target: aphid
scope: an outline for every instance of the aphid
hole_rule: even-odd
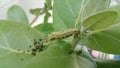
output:
[[[36,52],[38,50],[36,49],[32,49],[32,52]]]
[[[30,44],[29,48],[33,47],[31,46]]]
[[[17,50],[20,51],[20,49]]]
[[[40,44],[40,42],[36,42],[39,44]]]
[[[25,59],[21,58],[21,62],[22,61]]]
[[[27,50],[27,52],[30,52],[30,50]]]
[[[43,51],[43,49],[38,49],[38,53],[39,52]]]
[[[37,54],[34,52],[30,53],[34,56]]]
[[[37,41],[35,41],[34,44],[35,46],[37,43]]]
[[[39,41],[42,41],[42,39],[39,39]]]

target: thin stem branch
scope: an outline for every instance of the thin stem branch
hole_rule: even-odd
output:
[[[30,24],[30,25],[34,24],[34,22],[38,19],[39,15],[37,15],[32,21]]]

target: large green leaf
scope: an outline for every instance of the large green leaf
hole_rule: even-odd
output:
[[[58,0],[54,0],[53,15],[53,22],[55,26],[54,27],[58,30],[63,30],[69,28],[73,28],[75,26],[75,22],[77,22],[78,24],[81,14],[81,7],[83,6],[80,6],[84,4],[83,3],[87,0],[62,0],[64,1]]]
[[[99,29],[103,29],[112,25],[116,23],[117,16],[118,16],[117,12],[113,11],[103,11],[105,12],[101,12],[93,15],[89,17],[82,22],[82,31],[88,31],[86,30],[91,31]]]
[[[109,7],[110,3],[110,0],[88,0],[85,6],[83,8],[82,15],[81,19],[82,17],[82,20],[86,17],[90,15],[96,13],[94,12],[102,11]]]
[[[21,23],[25,23],[29,24],[28,18],[27,17],[23,9],[20,7],[16,5],[15,5],[10,8],[9,9],[7,13],[7,19],[13,21],[20,22]]]
[[[93,61],[92,63],[91,60],[85,58],[77,55],[75,54],[69,54],[69,53],[71,49],[70,44],[64,42],[60,42],[60,41],[58,42],[53,44],[45,51],[41,53],[34,57],[30,63],[27,63],[29,64],[24,67],[27,68],[95,68],[94,63],[93,65]]]
[[[23,65],[27,63],[28,63],[28,62],[32,57],[32,56],[29,52],[25,53],[23,52],[25,51],[29,51],[27,50],[31,51],[31,48],[30,47],[34,48],[33,47],[34,43],[34,39],[37,39],[35,40],[43,38],[43,34],[27,25],[20,23],[13,22],[11,21],[1,20],[0,23],[0,68],[23,68]]]
[[[86,46],[87,45],[89,48],[104,52],[114,54],[120,54],[120,24],[115,24],[117,25],[114,25],[108,28],[102,30],[98,30],[87,33],[85,36],[84,35],[82,39]]]

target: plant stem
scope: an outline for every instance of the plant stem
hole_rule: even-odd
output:
[[[72,44],[72,45],[74,49],[80,40],[79,34],[74,34],[74,37],[71,44]]]
[[[38,19],[39,15],[37,15],[32,21],[30,24],[30,25],[34,24],[34,22]]]

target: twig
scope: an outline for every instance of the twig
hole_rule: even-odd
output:
[[[30,25],[34,24],[34,22],[38,19],[39,15],[37,15],[32,21],[30,24]]]

